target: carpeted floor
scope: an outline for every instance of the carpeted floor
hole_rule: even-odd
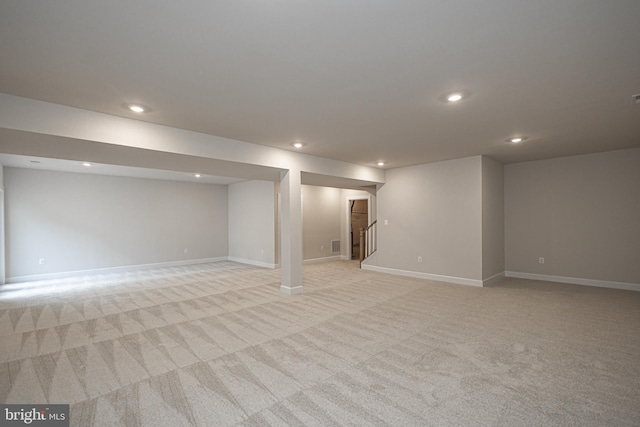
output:
[[[304,266],[305,294],[289,296],[279,293],[279,272],[229,262],[3,286],[0,291],[0,403],[70,403],[72,425],[183,426],[268,425],[358,425],[623,426],[640,425],[640,293],[506,278],[493,287],[479,288],[392,276],[359,270],[354,262],[336,262]]]

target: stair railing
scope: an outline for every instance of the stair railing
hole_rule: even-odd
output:
[[[360,228],[360,266],[363,260],[367,258],[377,250],[377,220],[374,220],[366,229]]]

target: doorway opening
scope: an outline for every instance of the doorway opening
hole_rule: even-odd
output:
[[[360,198],[351,198],[347,199],[348,209],[347,215],[348,223],[347,229],[349,233],[348,258],[352,260],[360,258],[360,252],[364,249],[360,247],[360,230],[368,228],[370,217],[369,219],[370,211],[370,197],[362,197]]]

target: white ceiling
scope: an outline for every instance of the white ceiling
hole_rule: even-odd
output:
[[[509,163],[640,146],[640,105],[633,104],[631,96],[640,92],[640,1],[636,0],[486,0],[432,1],[418,0],[315,1],[281,0],[241,1],[234,0],[136,1],[39,0],[0,2],[0,92],[82,108],[284,149],[297,139],[305,141],[304,153],[366,165],[382,160],[395,167],[481,154]],[[441,96],[453,90],[466,90],[471,96],[457,105],[440,102]],[[139,102],[152,107],[152,112],[139,116],[122,108],[128,102]],[[530,138],[517,146],[504,141],[512,135],[525,135]]]

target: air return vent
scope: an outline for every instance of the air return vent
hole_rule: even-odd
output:
[[[341,249],[340,240],[332,240],[331,243],[331,249],[332,253],[340,253],[341,251]]]

